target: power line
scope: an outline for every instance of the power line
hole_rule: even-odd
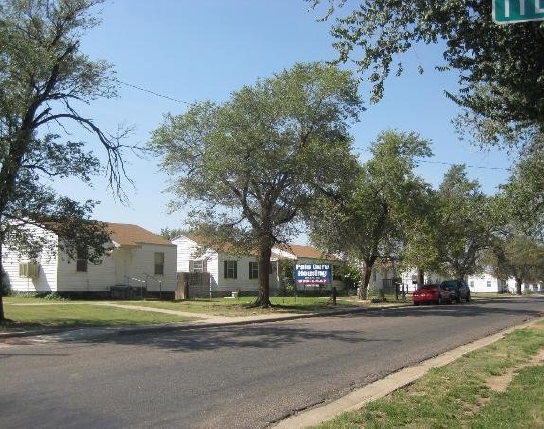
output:
[[[450,166],[459,165],[464,165],[468,168],[486,169],[491,170],[497,170],[510,171],[511,169],[512,168],[496,167],[491,167],[481,166],[469,165],[462,163],[453,163],[437,161],[419,160],[417,162],[436,164],[446,165]]]
[[[174,98],[169,96],[152,91],[129,83],[118,80],[119,83],[129,87],[131,87],[141,91],[144,92],[151,94],[155,96],[164,98],[175,102],[184,104],[188,105],[192,105],[195,103],[192,103]]]
[[[138,90],[144,92],[179,103],[188,105],[190,106],[195,104],[193,103],[171,97],[139,86],[122,81],[118,80],[119,83],[124,85]],[[485,169],[492,170],[511,171],[511,168],[498,167],[494,167],[478,166],[463,164],[468,168]],[[419,162],[424,163],[437,164],[442,165],[446,165],[450,166],[459,165],[459,163],[453,163],[437,161],[419,160]]]

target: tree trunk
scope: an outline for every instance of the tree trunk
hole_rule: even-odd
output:
[[[518,277],[516,277],[515,280],[516,290],[516,294],[521,295],[522,295],[522,279]]]
[[[2,244],[0,241],[0,322],[4,321],[5,319],[4,311],[3,306],[4,283],[4,273],[2,261]]]
[[[253,305],[263,307],[271,307],[270,298],[269,284],[270,266],[270,262],[272,250],[272,240],[267,236],[261,238],[260,242],[259,251],[259,294],[257,299]]]
[[[370,281],[372,269],[372,265],[365,263],[363,268],[362,271],[362,280],[361,288],[360,299],[366,300],[368,296],[368,286]]]
[[[418,267],[417,274],[417,285],[419,289],[424,283],[424,270],[419,268]]]

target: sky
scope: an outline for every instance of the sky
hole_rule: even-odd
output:
[[[119,125],[132,127],[133,131],[125,143],[144,146],[153,130],[160,126],[165,114],[183,114],[191,102],[209,100],[220,103],[228,100],[231,92],[293,66],[297,62],[325,61],[336,59],[329,23],[317,21],[325,10],[309,11],[309,4],[302,0],[152,0],[110,0],[95,9],[102,23],[81,37],[81,51],[94,60],[103,59],[113,64],[119,84],[118,98],[97,100],[82,108],[83,115],[91,118],[103,129],[115,131]],[[440,47],[420,45],[402,57],[405,73],[400,78],[394,77],[387,81],[384,100],[377,104],[369,104],[369,86],[363,83],[360,90],[367,109],[351,129],[355,150],[364,162],[369,156],[367,148],[380,132],[389,129],[419,133],[422,138],[431,140],[434,158],[420,165],[416,172],[436,188],[452,163],[465,163],[470,179],[477,179],[486,193],[493,194],[499,184],[506,182],[512,160],[507,153],[496,150],[482,151],[468,142],[459,140],[451,121],[460,111],[444,94],[444,90],[456,92],[456,75],[437,72],[432,69],[441,59]],[[126,173],[133,183],[123,182],[129,204],[121,202],[109,188],[105,177],[95,177],[92,188],[73,179],[52,184],[57,190],[79,200],[93,199],[101,202],[93,211],[93,218],[104,221],[136,224],[157,233],[163,228],[183,228],[186,214],[183,210],[169,214],[167,204],[174,196],[165,192],[168,185],[168,176],[158,168],[158,159],[141,159],[128,151],[126,158]],[[69,129],[75,136],[90,143],[97,156],[102,157],[103,152],[90,135],[76,129]],[[422,64],[425,71],[421,76],[417,71],[417,64]],[[294,241],[304,244],[305,238],[303,234]]]

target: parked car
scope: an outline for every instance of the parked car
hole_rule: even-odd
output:
[[[434,303],[439,305],[446,302],[451,304],[452,300],[449,290],[444,286],[440,284],[428,284],[420,287],[420,288],[413,292],[412,297],[413,302],[416,306],[422,303]]]
[[[463,299],[467,302],[469,302],[471,298],[470,288],[468,286],[463,280],[447,280],[440,283],[446,287],[444,288],[449,289],[452,300],[454,300],[459,304]]]

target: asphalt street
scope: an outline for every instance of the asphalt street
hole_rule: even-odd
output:
[[[0,428],[168,428],[265,427],[295,412],[333,400],[401,368],[412,365],[456,347],[543,315],[544,299],[531,297],[482,300],[460,305],[429,306],[365,311],[356,314],[237,326],[181,328],[175,331],[110,336],[97,339],[58,342],[46,337],[10,338],[0,343]]]

